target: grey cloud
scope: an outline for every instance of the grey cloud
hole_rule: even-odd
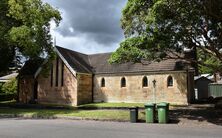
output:
[[[92,39],[97,42],[106,45],[119,42],[123,39],[123,33],[120,27],[120,23],[121,11],[124,6],[126,2],[126,0],[45,0],[48,2],[57,7],[64,12],[63,14],[65,15],[64,20],[60,26],[57,31],[62,35],[65,37],[73,36],[78,35],[83,35],[89,39]],[[73,28],[74,32],[71,32],[69,28]]]

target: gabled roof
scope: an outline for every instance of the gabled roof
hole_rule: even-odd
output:
[[[169,71],[181,70],[179,59],[178,61],[173,59],[164,60],[160,62],[155,62],[143,61],[140,63],[136,63],[130,62],[119,64],[109,64],[108,61],[112,53],[106,53],[102,54],[99,54],[89,55],[90,63],[94,70],[94,73],[121,73],[140,72],[144,72]]]
[[[119,64],[109,64],[108,61],[112,53],[108,53],[96,54],[88,55],[84,54],[74,51],[60,47],[56,46],[57,51],[61,54],[68,63],[76,72],[83,73],[101,74],[104,73],[122,73],[143,72],[147,72],[168,71],[172,71],[183,70],[184,66],[181,60],[169,59],[161,61],[162,62],[143,61],[140,63],[136,63],[130,62]]]
[[[203,76],[194,76],[194,81],[197,81],[203,79],[204,80],[208,80],[212,82],[212,80],[207,77]]]
[[[38,59],[31,59],[27,61],[26,62],[24,66],[23,66],[19,72],[19,75],[22,76],[30,76],[34,77],[35,75],[35,74],[44,61],[44,59],[40,58]]]
[[[56,48],[58,51],[64,58],[73,69],[78,72],[85,73],[92,73],[92,69],[90,65],[88,55],[84,54],[74,51],[70,50],[60,47],[56,46]]]

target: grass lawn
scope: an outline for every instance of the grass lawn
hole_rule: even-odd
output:
[[[0,104],[15,104],[16,102],[16,100],[12,100],[8,101],[0,101]]]
[[[146,103],[92,103],[88,104],[85,104],[77,106],[78,107],[86,109],[89,108],[89,109],[100,108],[110,108],[114,107],[119,108],[123,107],[124,108],[130,107],[134,107],[136,106],[141,108],[145,106],[143,105]],[[38,104],[36,105],[51,107],[55,107],[57,106],[64,107],[72,109],[74,109],[77,107],[68,105],[54,104]],[[0,104],[6,104],[4,105],[11,104],[17,104],[15,99],[10,101],[0,101]],[[171,108],[176,107],[185,107],[188,105],[182,105],[170,104],[170,106]]]
[[[62,117],[79,117],[95,119],[104,119],[119,120],[123,120],[128,121],[129,119],[129,111],[127,110],[66,110],[60,109],[62,110],[48,109],[16,109],[8,108],[10,109],[5,108],[7,109],[0,109],[0,115],[8,114],[9,115],[19,115],[35,117]],[[144,113],[140,111],[139,116],[140,119],[144,119]]]

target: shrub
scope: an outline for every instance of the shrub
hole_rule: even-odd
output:
[[[12,79],[11,81],[7,82],[2,85],[1,90],[3,93],[10,94],[17,94],[17,82],[16,78]]]
[[[0,93],[3,93],[2,88],[3,83],[0,83]]]
[[[12,94],[0,93],[0,101],[7,101],[14,100],[18,97],[17,96],[16,94]]]

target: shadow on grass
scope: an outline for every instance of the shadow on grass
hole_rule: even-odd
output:
[[[138,118],[138,123],[145,123],[146,122],[145,119],[145,111],[140,111],[139,120]],[[169,118],[169,122],[167,123],[172,124],[178,124],[180,121],[181,120],[177,120]],[[156,110],[155,114],[156,113],[155,115],[154,122],[155,123],[157,124],[158,122],[158,114]]]
[[[169,111],[169,124],[190,123],[200,123],[207,122],[215,125],[219,125],[222,126],[222,110],[221,108],[219,109],[212,107],[206,104],[207,105],[200,105],[182,106],[174,106],[174,108]],[[145,122],[145,112],[143,109],[140,114],[139,121],[140,122]],[[158,111],[156,111],[155,117],[156,115],[155,122],[156,123],[158,123]]]
[[[28,115],[34,118],[52,119],[57,118],[55,117],[59,115],[66,116],[74,116],[77,114],[81,116],[88,116],[89,112],[85,112],[85,111],[93,110],[98,109],[98,106],[92,105],[90,105],[90,108],[82,109],[80,109],[72,107],[72,108],[60,106],[49,106],[49,109],[45,104],[44,106],[40,105],[30,105],[26,106],[22,105],[16,106],[16,109],[13,104],[13,106],[11,107],[4,107],[0,108],[0,113],[1,115],[5,114],[16,115],[13,117],[19,117],[23,115]],[[216,108],[203,105],[197,105],[195,106],[174,106],[174,107],[169,113],[170,122],[168,123],[174,124],[183,123],[185,120],[185,123],[191,121],[200,122],[198,123],[205,122],[209,122],[209,123],[222,126],[222,109],[216,109]],[[142,109],[140,109],[139,120],[139,122],[144,123],[145,121],[145,111]],[[120,106],[120,110],[125,110],[129,108],[127,107],[121,109],[121,107]],[[104,115],[106,115],[106,111],[105,113],[101,110],[102,111],[98,114],[104,113]],[[0,118],[6,118],[7,116],[6,117],[2,116],[0,116]],[[82,111],[84,111],[84,112],[83,114]]]
[[[131,107],[139,107],[140,109],[144,109],[144,104],[140,103],[92,103],[90,104],[85,104],[78,106],[78,109],[86,109],[88,110],[95,109],[93,110],[98,109],[120,109],[125,110],[123,109],[127,110],[126,109],[128,110]]]
[[[22,117],[27,116],[27,118],[36,118],[40,119],[42,118],[47,119],[51,119],[56,118],[57,115],[64,115],[64,116],[72,113],[78,113],[78,111],[76,107],[60,105],[42,104],[25,104],[13,102],[1,102],[0,105],[0,118],[5,118]]]
[[[1,114],[0,118],[7,118],[22,117],[26,118],[46,119],[54,119],[58,117],[58,115],[66,116],[67,115],[79,113],[79,111],[78,110],[62,109],[29,109],[7,108],[1,108],[0,110],[0,114]]]
[[[188,108],[180,108],[174,109],[170,111],[170,119],[171,119],[173,123],[174,121],[179,123],[182,119],[195,121],[200,122],[206,122],[204,121],[217,125],[222,125],[222,110],[220,109],[216,109],[213,107],[204,107],[192,108],[186,107]]]

